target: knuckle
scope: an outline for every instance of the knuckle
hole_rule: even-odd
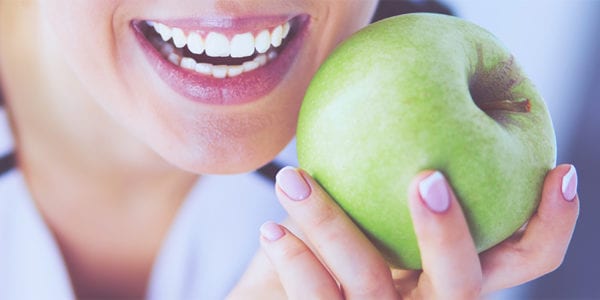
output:
[[[481,297],[481,289],[465,289],[460,295],[456,295],[456,297],[450,297],[453,299],[463,299],[467,300],[471,299],[475,300],[476,299],[480,299]]]
[[[484,280],[481,272],[470,272],[468,271],[460,277],[460,281],[454,281],[453,284],[456,288],[452,296],[450,297],[440,297],[446,299],[481,299],[483,291],[483,284]],[[443,293],[443,289],[438,288],[437,291]]]
[[[516,245],[512,248],[517,254],[522,262],[531,265],[532,277],[539,277],[552,272],[559,268],[562,264],[564,260],[565,250],[561,251],[552,245],[541,245],[526,247],[521,246],[523,245]]]
[[[345,290],[351,290],[351,294],[355,297],[362,298],[381,299],[386,292],[385,285],[389,284],[391,277],[391,272],[383,272],[376,268],[368,268],[356,275],[350,287]]]
[[[538,275],[541,276],[552,272],[559,268],[562,264],[564,260],[564,255],[561,253],[556,253],[556,251],[548,251],[550,252],[546,252],[546,254],[542,260],[541,258],[540,265],[540,270],[541,274]]]
[[[453,293],[445,293],[443,292],[439,293],[437,298],[442,299],[459,299],[470,300],[481,299],[482,295],[482,289],[481,285],[472,285],[466,284],[460,287],[461,288]]]
[[[288,243],[288,244],[280,248],[280,259],[284,261],[291,262],[301,260],[307,255],[311,255],[310,251],[306,245],[299,241]]]
[[[466,272],[471,275],[464,274],[461,276],[459,281],[454,280],[452,283],[453,287],[450,288],[446,285],[442,286],[445,288],[439,286],[435,288],[441,299],[481,299],[483,291],[483,276],[481,272]]]
[[[482,278],[478,278],[471,281],[465,284],[465,288],[463,292],[463,297],[460,298],[462,299],[478,299],[481,297],[482,293]]]
[[[339,296],[335,298],[332,298],[332,291],[330,286],[325,284],[321,284],[317,286],[311,291],[305,295],[304,295],[302,299],[314,299],[318,300],[320,299],[327,300],[336,299],[340,299]],[[340,290],[336,290],[336,294],[339,294]]]
[[[338,218],[337,211],[330,205],[323,205],[316,213],[312,214],[310,221],[311,225],[317,227],[317,228],[330,226],[330,225],[335,223]]]

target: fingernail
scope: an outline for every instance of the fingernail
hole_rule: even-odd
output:
[[[287,196],[289,198],[296,201],[300,201],[306,199],[310,195],[311,191],[310,187],[306,181],[300,173],[294,168],[289,166],[280,170],[276,176],[276,180],[277,184],[281,189]]]
[[[261,235],[267,240],[270,241],[274,241],[278,240],[282,237],[283,237],[285,233],[279,224],[276,223],[271,221],[269,221],[260,226],[260,231]]]
[[[563,176],[562,183],[562,193],[565,200],[569,201],[573,201],[576,195],[578,182],[577,173],[575,167],[571,164],[569,171]]]
[[[429,209],[435,212],[440,213],[444,212],[449,208],[450,202],[449,192],[445,183],[444,176],[440,172],[436,171],[420,182],[418,186],[419,192],[424,202]]]

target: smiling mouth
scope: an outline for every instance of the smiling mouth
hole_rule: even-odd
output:
[[[234,19],[161,21],[149,20],[132,21],[132,26],[138,40],[158,75],[176,91],[190,99],[210,104],[239,104],[257,100],[271,91],[281,80],[290,68],[299,50],[309,18],[305,15],[299,15],[291,18],[277,17]]]
[[[235,77],[245,72],[249,72],[266,65],[270,61],[276,58],[279,50],[283,47],[290,33],[290,20],[272,29],[262,29],[258,33],[248,32],[235,34],[230,38],[225,34],[211,31],[207,33],[195,31],[188,32],[176,27],[169,27],[161,23],[147,21],[145,25],[152,27],[155,31],[145,30],[145,35],[155,48],[168,60],[175,65],[206,75],[210,75],[216,78]]]

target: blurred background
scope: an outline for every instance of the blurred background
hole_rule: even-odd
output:
[[[558,270],[531,283],[492,295],[488,299],[600,299],[600,200],[600,159],[596,156],[600,154],[600,0],[457,0],[423,1],[381,0],[378,16],[382,17],[414,10],[447,12],[476,23],[492,32],[512,51],[517,60],[545,98],[556,130],[558,151],[558,163],[573,163],[578,170],[581,207],[578,223],[564,263]]]

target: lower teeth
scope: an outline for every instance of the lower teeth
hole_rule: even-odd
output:
[[[276,49],[271,49],[266,53],[257,55],[252,59],[244,62],[240,65],[215,65],[204,62],[198,62],[193,58],[184,56],[183,51],[170,43],[164,42],[160,38],[152,40],[152,44],[159,50],[163,57],[173,64],[194,72],[204,75],[209,75],[216,78],[234,77],[244,73],[252,71],[267,64],[278,56],[278,53]]]

